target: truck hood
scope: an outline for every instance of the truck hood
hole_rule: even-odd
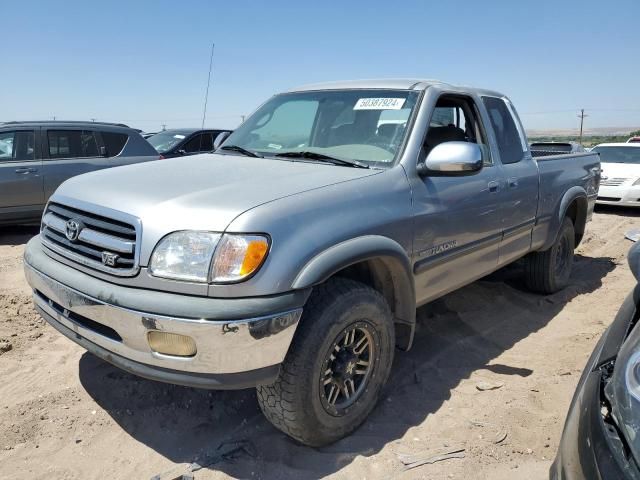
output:
[[[224,231],[231,221],[242,213],[256,206],[295,194],[380,173],[382,170],[350,168],[326,164],[214,154],[207,154],[154,161],[113,168],[81,175],[68,180],[61,185],[51,199],[66,204],[99,212],[103,209],[111,209],[138,217],[142,224],[144,246],[152,244],[171,231],[192,229],[197,230]]]

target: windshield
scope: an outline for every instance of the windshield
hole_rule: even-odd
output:
[[[628,146],[599,146],[592,149],[592,152],[600,153],[600,159],[602,163],[613,163],[636,164],[640,164],[640,147]]]
[[[186,138],[187,134],[175,131],[165,131],[153,135],[147,138],[147,140],[160,154],[165,153],[172,149]]]
[[[269,158],[279,158],[275,155],[291,152],[310,152],[347,160],[361,162],[374,167],[387,167],[392,165],[402,145],[419,96],[418,92],[402,90],[331,90],[323,91],[288,93],[275,96],[261,107],[224,142],[225,147],[236,146]]]

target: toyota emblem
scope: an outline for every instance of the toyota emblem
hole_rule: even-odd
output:
[[[82,229],[82,224],[77,220],[71,219],[66,222],[65,231],[65,235],[68,240],[73,241],[77,240]]]

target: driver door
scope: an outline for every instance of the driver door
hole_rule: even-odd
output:
[[[501,217],[501,194],[502,176],[491,157],[486,132],[477,106],[473,98],[461,95],[445,95],[439,98],[424,141],[422,159],[436,146],[449,141],[465,141],[479,144],[483,153],[483,168],[478,172],[464,176],[416,176],[412,183],[414,199],[414,265],[416,297],[419,304],[425,303],[487,274],[497,268],[502,230]]]

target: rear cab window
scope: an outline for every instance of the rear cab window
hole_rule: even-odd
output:
[[[35,136],[33,130],[19,130],[17,131],[8,131],[0,132],[0,162],[17,161],[30,161],[35,159]]]
[[[490,121],[495,134],[501,161],[504,164],[516,163],[522,160],[528,150],[524,133],[513,108],[510,103],[506,99],[493,97],[484,96],[482,99],[489,116]]]

